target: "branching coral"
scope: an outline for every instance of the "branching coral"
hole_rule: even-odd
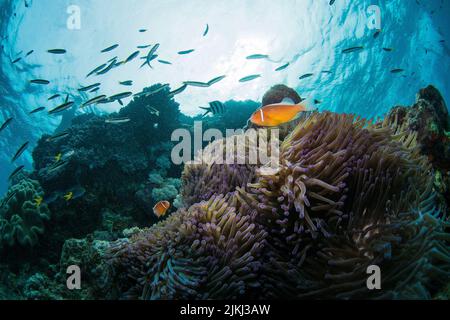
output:
[[[196,204],[187,210],[181,209],[172,215],[167,220],[156,225],[151,228],[133,236],[128,242],[118,241],[111,249],[111,260],[117,278],[112,282],[123,286],[119,291],[126,292],[125,297],[130,298],[157,299],[214,299],[237,298],[251,295],[252,290],[259,286],[258,277],[261,251],[264,246],[265,231],[253,223],[249,217],[236,210],[236,197],[213,196],[209,201]]]
[[[44,233],[45,228],[44,224],[50,217],[50,212],[45,204],[37,205],[35,199],[43,195],[42,189],[37,181],[25,178],[18,183],[10,188],[4,199],[0,212],[0,244],[5,244],[9,246],[13,246],[18,244],[25,247],[34,247],[38,242],[39,236]]]

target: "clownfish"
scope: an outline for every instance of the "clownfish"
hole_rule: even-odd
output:
[[[159,218],[160,218],[166,214],[171,205],[170,204],[168,201],[160,201],[153,207],[153,211],[155,215]]]
[[[284,100],[280,103],[267,105],[257,110],[253,114],[250,118],[250,122],[258,126],[265,127],[275,127],[288,122],[296,118],[299,113],[307,110],[305,106],[301,103],[297,104],[290,104]]]

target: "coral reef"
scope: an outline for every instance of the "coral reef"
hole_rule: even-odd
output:
[[[418,135],[418,143],[420,144],[422,153],[428,155],[430,160],[434,166],[446,170],[450,170],[450,119],[447,107],[443,98],[438,90],[432,85],[420,90],[417,96],[415,104],[410,107],[394,107],[386,118],[392,123],[397,123],[400,125],[405,125],[409,130],[416,131]]]
[[[34,249],[38,254],[19,269],[12,264],[0,264],[0,299],[10,290],[17,299],[299,299],[387,299],[447,298],[450,269],[448,202],[449,178],[447,161],[449,121],[445,103],[436,88],[429,87],[420,91],[414,107],[395,107],[383,121],[374,122],[350,115],[327,112],[308,112],[280,130],[280,150],[265,142],[274,130],[255,129],[212,141],[192,162],[186,164],[179,180],[181,169],[170,163],[170,132],[183,124],[191,125],[195,119],[179,115],[178,104],[167,97],[168,87],[157,94],[136,98],[112,117],[128,117],[131,121],[121,124],[105,123],[106,116],[85,114],[74,118],[66,136],[56,140],[43,137],[34,151],[35,172],[14,179],[0,210],[0,255],[11,255],[10,245]],[[245,126],[244,120],[258,107],[257,102],[225,102],[227,111],[222,115],[205,117],[204,129],[216,126],[225,134],[226,129]],[[83,280],[82,290],[69,291],[65,287],[66,267],[77,264],[82,268]],[[286,86],[275,86],[265,95],[263,104],[279,102],[285,96],[299,103],[301,98]],[[370,264],[381,268],[382,290],[369,290],[366,284]],[[174,206],[160,222],[152,214],[152,207],[158,200],[170,200]],[[22,224],[13,237],[10,226],[13,215],[18,215]],[[63,195],[76,190],[74,199],[66,200]],[[44,197],[42,205],[36,207],[35,200]],[[279,155],[277,163],[273,164],[272,154]],[[143,90],[153,91],[158,85]],[[254,153],[267,156],[254,158]],[[236,116],[235,111],[247,116]]]
[[[43,196],[43,191],[38,181],[27,178],[23,178],[9,189],[3,201],[0,211],[0,250],[3,245],[5,251],[10,249],[6,248],[18,245],[25,247],[34,247],[38,242],[39,236],[43,234],[45,230],[45,224],[50,218],[50,211],[45,203],[41,204],[36,203],[36,199]]]
[[[433,173],[427,157],[421,155],[416,139],[417,133],[407,130],[406,126],[391,125],[388,118],[383,124],[374,124],[350,115],[340,115],[326,112],[313,114],[302,120],[296,128],[283,142],[280,154],[281,165],[277,171],[269,173],[254,167],[241,167],[240,177],[252,177],[244,183],[232,183],[237,170],[229,165],[214,168],[204,164],[186,166],[183,176],[183,199],[188,209],[180,209],[163,222],[111,245],[110,258],[114,276],[112,282],[125,298],[264,298],[429,298],[443,286],[450,271],[449,234],[445,208],[438,206],[433,185]],[[383,276],[383,291],[372,291],[366,287],[367,269],[371,265],[380,266]],[[228,257],[237,253],[239,269],[231,268],[229,260],[216,257]],[[247,221],[251,234],[246,227],[241,231],[241,220]],[[244,256],[250,259],[251,265],[241,263]],[[213,155],[209,163],[214,165],[217,159]],[[233,270],[245,270],[246,277]],[[230,245],[230,237],[239,240]]]
[[[40,182],[45,192],[45,201],[54,214],[51,225],[52,237],[47,244],[47,252],[58,252],[65,240],[73,237],[81,238],[93,232],[102,239],[111,239],[118,231],[118,226],[125,228],[135,225],[148,226],[153,222],[149,217],[152,208],[144,207],[140,204],[152,202],[150,197],[138,201],[140,195],[146,187],[149,172],[156,171],[165,177],[179,177],[181,169],[172,164],[169,157],[171,148],[170,137],[173,129],[179,127],[179,105],[168,95],[170,88],[166,88],[154,94],[136,97],[116,114],[108,115],[83,114],[74,118],[71,126],[65,130],[66,134],[56,140],[48,136],[42,136],[33,152],[34,170],[32,176]],[[130,119],[126,123],[114,124],[104,121],[110,117],[124,117]],[[145,89],[144,92],[154,91],[162,86],[158,84]],[[152,192],[160,197],[167,192],[161,185],[161,190]],[[71,199],[67,200],[63,197],[71,193],[78,193]],[[174,199],[178,192],[172,189],[169,190]],[[73,192],[73,190],[82,190],[82,192]],[[59,257],[53,256],[53,260]]]
[[[432,163],[435,173],[435,188],[439,190],[443,197],[447,207],[450,207],[450,119],[447,107],[439,91],[431,85],[419,91],[414,105],[410,107],[395,106],[387,116],[388,122],[404,126],[410,130],[416,131],[418,135],[417,138],[420,148],[421,153],[427,156]]]

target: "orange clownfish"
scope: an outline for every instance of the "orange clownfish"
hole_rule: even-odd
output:
[[[257,110],[253,114],[250,118],[250,122],[258,126],[265,127],[275,127],[288,122],[294,119],[299,113],[307,110],[303,104],[290,104],[283,102],[275,104],[267,105]]]
[[[159,218],[165,215],[171,205],[170,204],[168,201],[160,201],[153,207],[153,211],[155,215]]]

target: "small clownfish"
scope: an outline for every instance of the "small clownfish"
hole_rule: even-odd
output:
[[[153,211],[155,215],[159,218],[160,218],[166,214],[171,205],[170,204],[168,201],[160,201],[153,207]]]
[[[265,127],[275,127],[288,122],[294,119],[299,113],[307,110],[305,106],[301,103],[297,104],[290,104],[283,101],[283,102],[275,104],[267,105],[257,110],[253,114],[250,118],[250,122],[258,126]]]
[[[73,197],[73,192],[68,192],[65,196],[64,194],[64,198],[66,201],[70,201]]]
[[[34,199],[36,207],[40,207],[41,203],[42,205],[43,197],[39,196],[40,197],[37,197]]]

